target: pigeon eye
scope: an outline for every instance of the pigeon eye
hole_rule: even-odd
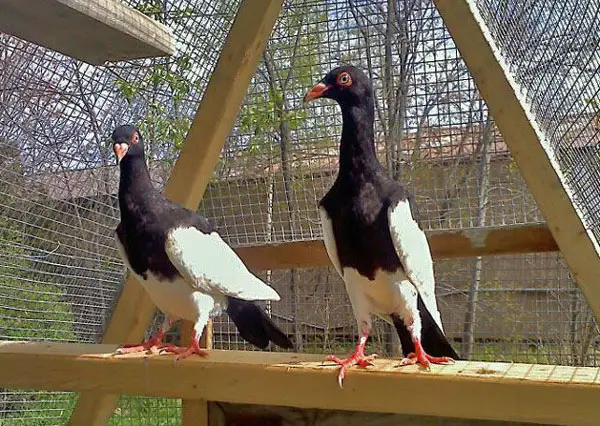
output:
[[[139,136],[137,132],[136,132],[132,135],[131,139],[131,143],[133,144],[137,144],[139,141]]]
[[[340,86],[347,87],[351,85],[352,84],[352,80],[350,76],[346,71],[338,76],[337,81]]]

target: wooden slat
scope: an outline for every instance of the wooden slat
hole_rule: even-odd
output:
[[[224,142],[234,123],[238,111],[282,5],[282,0],[255,0],[242,2],[190,129],[182,150],[165,189],[166,196],[172,200],[193,209],[197,208],[216,165]],[[150,322],[155,307],[140,284],[130,276],[125,282],[123,290],[103,338],[103,342],[117,344],[140,341]],[[86,393],[80,396],[69,423],[72,426],[97,426],[104,425],[116,406],[118,395]]]
[[[108,355],[116,346],[71,344],[0,342],[0,387],[11,388],[106,392],[251,404],[393,413],[566,425],[597,425],[600,418],[600,369],[594,368],[483,362],[460,362],[447,366],[433,365],[429,373],[414,366],[398,368],[399,360],[375,359],[375,365],[365,370],[353,368],[348,372],[343,389],[338,388],[335,366],[321,363],[322,355],[244,351],[213,351],[207,358],[192,357],[174,364],[173,356],[114,356]]]
[[[566,186],[564,177],[550,148],[542,142],[543,136],[518,85],[509,73],[508,69],[479,12],[475,0],[434,0],[437,7],[492,114],[496,123],[545,219],[575,279],[581,288],[596,318],[600,320],[600,286],[597,281],[600,276],[600,249],[593,235],[586,228],[579,213],[572,203],[572,195]]]
[[[465,229],[458,231],[440,231],[428,232],[428,238],[433,258],[443,258],[469,257],[485,255],[512,254],[557,251],[558,248],[549,229],[543,224]],[[238,247],[234,249],[250,269],[256,270],[302,268],[308,268],[330,266],[330,262],[322,240],[313,240],[296,242]]]
[[[174,37],[170,29],[118,0],[0,0],[0,31],[7,33],[94,65],[101,65],[107,61],[118,61],[172,55],[175,51]]]

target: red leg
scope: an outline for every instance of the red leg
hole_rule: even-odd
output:
[[[116,354],[125,354],[143,352],[150,350],[157,349],[161,349],[169,345],[162,344],[162,340],[167,331],[171,328],[173,321],[167,320],[162,324],[160,329],[148,340],[139,345],[131,344],[127,344],[123,345],[117,349]]]
[[[351,366],[355,364],[365,369],[368,365],[372,365],[372,361],[378,355],[365,356],[364,351],[365,346],[368,336],[368,332],[362,330],[359,343],[356,347],[354,353],[344,360],[340,359],[333,355],[328,356],[325,360],[334,362],[340,365],[338,376],[338,382],[340,387],[343,388],[343,382],[347,369]]]
[[[405,358],[401,362],[401,366],[418,364],[424,368],[429,369],[431,363],[436,364],[449,364],[455,362],[452,358],[443,356],[441,357],[435,357],[428,354],[423,349],[419,339],[414,339],[415,353],[411,353]]]
[[[195,329],[192,329],[191,344],[186,348],[182,348],[171,345],[169,345],[162,348],[167,352],[177,354],[176,360],[183,359],[193,354],[197,354],[201,356],[207,356],[209,353],[209,351],[205,349],[199,347],[199,340],[201,336],[198,335]]]

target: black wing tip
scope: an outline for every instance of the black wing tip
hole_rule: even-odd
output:
[[[282,338],[277,340],[278,341],[272,340],[270,340],[278,346],[284,349],[293,349],[294,345],[292,341],[288,338],[288,336],[282,333]]]

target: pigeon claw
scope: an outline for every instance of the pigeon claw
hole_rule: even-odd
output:
[[[127,354],[143,352],[149,351],[155,353],[166,346],[162,341],[163,334],[158,333],[147,341],[137,345],[133,344],[126,344],[119,347],[115,352],[115,354]]]
[[[415,353],[409,353],[407,357],[403,358],[400,363],[400,366],[413,365],[417,364],[423,368],[429,370],[431,364],[451,364],[455,362],[452,358],[444,356],[438,357],[432,356],[426,353],[423,349],[421,345],[419,340],[415,340]]]
[[[343,360],[333,355],[328,356],[326,360],[340,365],[338,376],[338,383],[341,389],[343,386],[343,380],[349,367],[355,364],[362,368],[365,368],[373,364],[373,360],[378,356],[375,354],[366,357],[362,351],[357,351],[346,359]]]
[[[187,358],[191,355],[196,354],[200,356],[209,356],[209,351],[205,349],[199,347],[199,345],[196,339],[193,339],[191,344],[187,348],[183,348],[171,345],[163,348],[166,352],[176,354],[176,361]]]

